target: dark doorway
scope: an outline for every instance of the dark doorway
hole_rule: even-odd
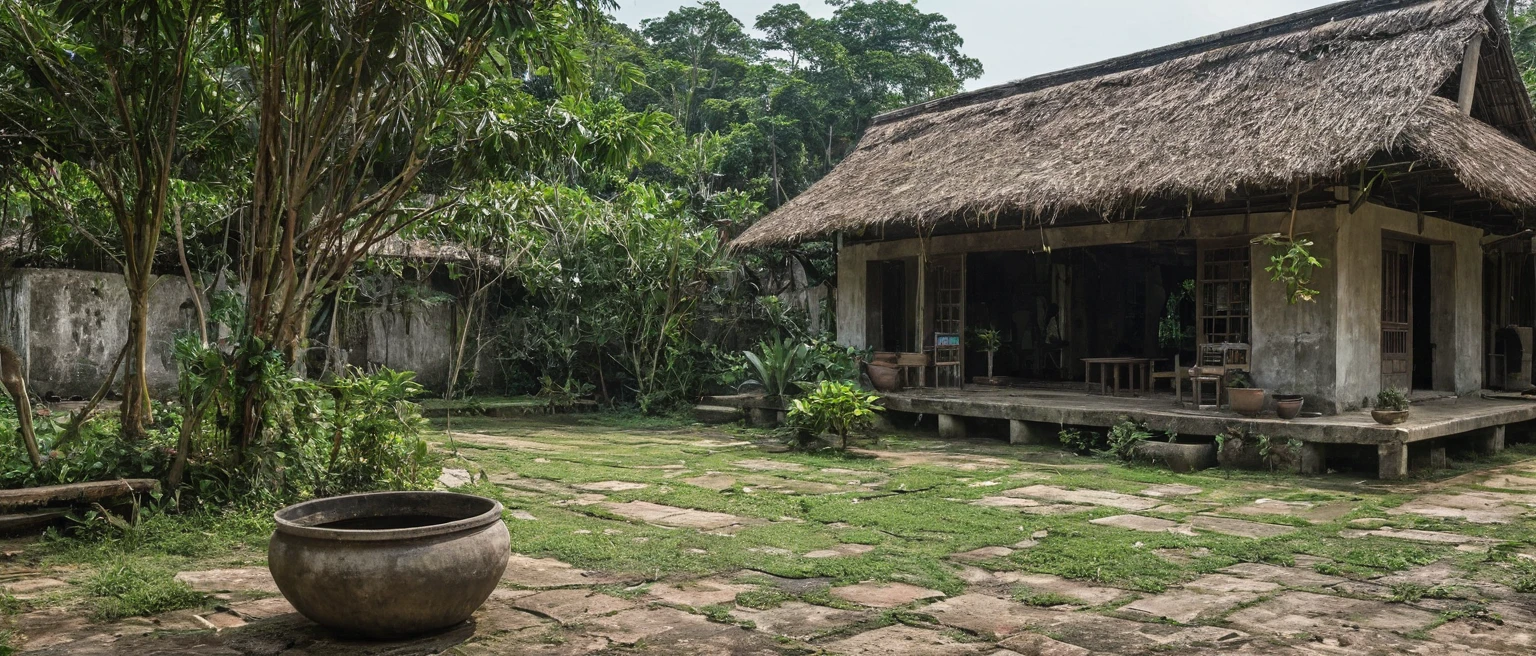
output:
[[[1432,285],[1431,246],[1424,244],[1414,244],[1413,249],[1413,281],[1412,288],[1414,296],[1412,303],[1412,389],[1434,390],[1434,354],[1435,346],[1432,340],[1432,307],[1431,296]]]
[[[914,347],[910,337],[915,321],[915,288],[909,282],[912,273],[906,260],[870,261],[867,268],[866,307],[866,343],[878,351],[903,352],[911,351]]]

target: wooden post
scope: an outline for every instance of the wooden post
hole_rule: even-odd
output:
[[[1470,115],[1472,110],[1479,67],[1481,46],[1483,41],[1483,35],[1474,35],[1466,50],[1461,71],[1459,94],[1458,98],[1461,112],[1465,115]]]

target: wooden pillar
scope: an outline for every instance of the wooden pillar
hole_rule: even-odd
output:
[[[1385,480],[1394,480],[1406,477],[1408,472],[1408,446],[1400,441],[1378,444],[1379,469],[1378,478]]]
[[[1475,90],[1478,74],[1481,46],[1484,38],[1480,34],[1473,37],[1466,50],[1462,67],[1458,99],[1461,112],[1470,116],[1475,96]]]

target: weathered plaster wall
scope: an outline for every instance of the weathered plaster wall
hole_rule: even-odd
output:
[[[1328,265],[1316,271],[1312,286],[1322,292],[1313,303],[1288,304],[1284,286],[1270,281],[1268,248],[1251,247],[1253,292],[1252,355],[1255,383],[1272,391],[1306,394],[1309,407],[1331,413],[1358,407],[1380,390],[1381,249],[1383,234],[1430,245],[1434,285],[1432,293],[1435,388],[1467,395],[1482,387],[1481,229],[1366,203],[1352,214],[1346,204],[1332,208],[1301,211],[1297,217],[1297,230],[1315,242],[1314,254],[1328,260]],[[1029,251],[1157,241],[1234,239],[1289,230],[1288,213],[1204,217],[1192,220],[1131,221],[1059,228],[1016,230],[846,245],[839,251],[838,340],[851,345],[865,346],[865,266],[868,261],[968,252]]]
[[[1265,267],[1269,266],[1269,248],[1260,246],[1251,246],[1252,305],[1251,330],[1252,335],[1251,356],[1252,377],[1256,385],[1274,393],[1303,394],[1310,408],[1326,412],[1337,411],[1336,387],[1339,371],[1337,364],[1338,344],[1334,338],[1340,309],[1348,304],[1336,292],[1342,281],[1350,279],[1354,271],[1337,267],[1335,219],[1333,209],[1299,211],[1296,220],[1296,233],[1314,241],[1313,254],[1328,261],[1330,265],[1314,271],[1312,287],[1321,292],[1312,302],[1289,303],[1286,286],[1272,281]],[[1289,216],[1278,222],[1265,221],[1255,234],[1289,231]]]
[[[129,301],[122,275],[63,269],[18,269],[0,296],[0,325],[5,329],[4,340],[24,359],[30,389],[39,394],[53,393],[63,397],[88,396],[96,391],[127,339]],[[175,390],[176,368],[171,354],[173,341],[180,332],[195,329],[196,321],[189,291],[180,278],[158,277],[150,294],[149,356],[146,368],[151,391],[157,394]]]
[[[345,308],[340,317],[340,342],[349,364],[366,369],[378,366],[415,372],[417,382],[430,389],[439,390],[446,386],[452,353],[455,347],[456,315],[454,302],[423,303],[419,299],[428,294],[418,293],[388,294],[373,302],[354,304]],[[429,286],[427,282],[403,282],[397,284],[422,287]]]
[[[122,275],[63,269],[21,269],[0,288],[0,342],[13,347],[24,361],[30,389],[39,394],[51,393],[62,397],[87,396],[95,392],[127,338],[128,298]],[[454,312],[452,304],[403,303],[352,307],[341,317],[342,348],[348,352],[348,362],[365,367],[376,365],[418,372],[417,380],[431,389],[440,389],[446,382],[449,358],[453,344]],[[195,330],[196,318],[189,291],[180,277],[168,276],[158,279],[151,292],[148,376],[152,391],[159,396],[175,392],[176,367],[172,354],[173,340],[182,332]]]

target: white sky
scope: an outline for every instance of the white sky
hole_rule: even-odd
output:
[[[966,42],[962,51],[984,64],[985,76],[967,85],[973,89],[1089,63],[1218,32],[1326,4],[1333,0],[918,0],[921,10],[946,15]],[[657,17],[694,0],[618,0],[621,7],[614,13],[620,21],[636,26],[642,19]],[[722,5],[750,28],[759,13],[786,0],[720,0]],[[814,16],[829,16],[833,10],[821,0],[804,0],[798,3]]]

